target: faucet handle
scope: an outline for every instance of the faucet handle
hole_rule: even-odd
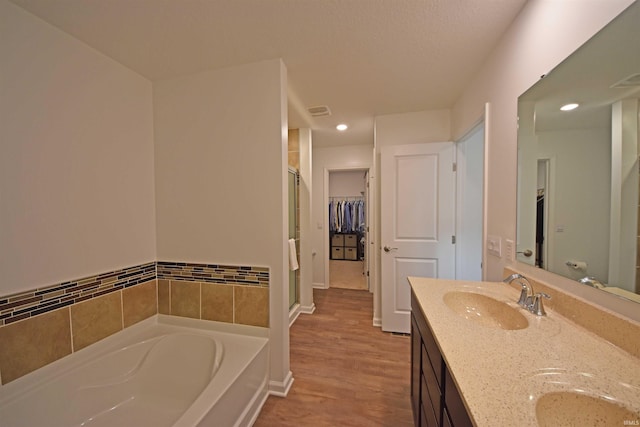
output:
[[[542,316],[546,315],[543,304],[542,298],[551,299],[551,296],[543,292],[539,292],[534,295],[530,306],[530,310],[534,315]]]

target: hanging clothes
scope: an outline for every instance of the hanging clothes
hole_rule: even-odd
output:
[[[363,199],[354,197],[355,200],[340,200],[333,197],[329,204],[329,227],[331,232],[338,233],[343,233],[364,232],[366,227],[365,222],[365,205]]]

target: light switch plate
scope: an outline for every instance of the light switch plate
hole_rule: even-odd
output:
[[[505,256],[508,262],[512,262],[515,261],[515,244],[513,240],[507,239],[505,241]]]
[[[502,256],[501,251],[501,237],[497,236],[488,235],[487,238],[487,249],[488,253],[495,256],[500,257]]]

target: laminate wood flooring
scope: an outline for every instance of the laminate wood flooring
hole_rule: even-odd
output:
[[[410,398],[410,338],[382,332],[380,328],[372,326],[372,294],[367,291],[342,289],[315,290],[314,291],[315,314],[301,314],[290,330],[290,360],[294,381],[288,396],[284,398],[269,396],[254,426],[345,426],[349,427],[370,426],[387,426],[392,427],[413,426]]]

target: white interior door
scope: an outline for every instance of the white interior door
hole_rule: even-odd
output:
[[[452,241],[455,228],[455,181],[453,168],[454,144],[448,143],[429,143],[382,147],[381,152],[381,233],[381,275],[382,329],[386,331],[408,333],[410,329],[410,289],[407,276],[433,277],[455,279],[455,246]]]

